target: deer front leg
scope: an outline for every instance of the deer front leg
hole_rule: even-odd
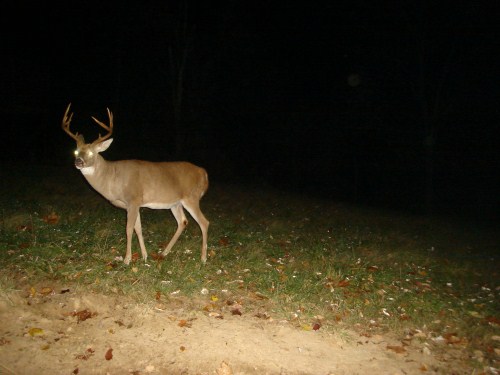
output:
[[[162,253],[163,256],[166,256],[171,250],[177,241],[180,235],[183,231],[186,226],[187,226],[188,222],[184,213],[182,205],[179,202],[179,204],[171,208],[171,210],[177,222],[178,227],[174,235]]]
[[[132,237],[134,229],[139,213],[139,207],[132,205],[127,208],[127,219],[126,234],[127,240],[126,255],[123,262],[127,265],[130,263],[132,256],[131,246],[132,244]]]

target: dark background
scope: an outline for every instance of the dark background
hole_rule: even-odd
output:
[[[100,129],[90,120],[91,115],[107,122],[106,106],[115,113],[114,145],[103,155],[109,159],[189,160],[206,168],[213,183],[247,183],[259,188],[269,186],[313,196],[426,213],[450,213],[498,220],[499,124],[498,56],[499,46],[498,13],[485,2],[407,1],[400,2],[351,0],[323,2],[170,1],[37,3],[28,5],[10,4],[3,7],[1,89],[0,112],[2,120],[2,166],[24,163],[72,166],[74,143],[60,128],[61,118],[69,101],[75,114],[72,126],[92,142]]]

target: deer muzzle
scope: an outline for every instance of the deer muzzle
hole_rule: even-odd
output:
[[[75,161],[75,167],[79,169],[82,169],[83,168],[85,164],[83,159],[81,158],[76,158]]]

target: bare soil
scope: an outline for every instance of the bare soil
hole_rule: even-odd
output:
[[[80,285],[68,288],[52,287],[3,292],[0,296],[0,374],[215,374],[219,375],[248,374],[420,374],[442,373],[467,374],[473,371],[467,364],[467,357],[460,348],[438,347],[431,345],[428,340],[415,338],[406,340],[380,335],[362,335],[346,327],[331,331],[322,328],[308,330],[291,323],[240,311],[241,315],[228,312],[211,313],[191,299],[175,297],[164,302],[155,300],[141,303],[126,296],[98,294],[84,290]]]

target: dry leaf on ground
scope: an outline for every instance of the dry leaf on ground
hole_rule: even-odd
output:
[[[109,348],[105,354],[105,359],[109,361],[110,360],[113,358],[113,354],[112,353],[113,349],[111,348]]]

